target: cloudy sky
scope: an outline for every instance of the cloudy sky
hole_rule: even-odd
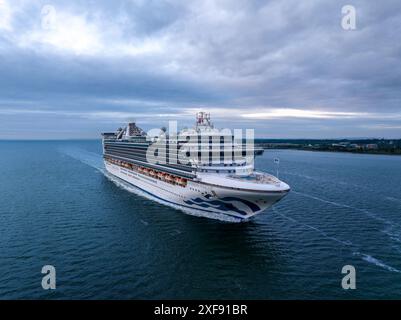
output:
[[[0,139],[51,138],[97,138],[101,131],[113,130],[128,120],[136,120],[145,130],[166,125],[168,120],[179,120],[179,126],[191,125],[196,110],[210,111],[217,127],[254,128],[258,137],[285,138],[380,137],[401,138],[401,2],[397,0],[370,1],[296,0],[267,1],[255,0],[186,1],[180,0],[47,1],[0,0]],[[351,3],[356,9],[356,30],[344,30],[341,25],[342,7]]]

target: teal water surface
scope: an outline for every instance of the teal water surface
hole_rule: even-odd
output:
[[[291,185],[292,192],[273,208],[247,223],[229,223],[192,216],[129,192],[108,178],[103,172],[100,141],[58,141],[20,142],[2,141],[0,148],[0,299],[206,299],[389,299],[401,299],[401,157],[391,156],[275,150],[269,150],[257,160],[256,168],[275,174],[274,158],[280,157],[280,178]],[[57,290],[44,291],[41,286],[41,267],[48,264],[55,265],[57,272]],[[344,265],[353,265],[356,269],[356,290],[344,290],[341,286],[341,270]]]

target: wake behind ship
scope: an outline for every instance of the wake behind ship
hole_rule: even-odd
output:
[[[157,136],[149,136],[134,123],[130,123],[124,128],[120,128],[114,133],[103,133],[103,148],[105,168],[109,173],[142,190],[167,205],[172,205],[193,214],[228,220],[246,220],[262,212],[284,197],[290,190],[289,186],[272,175],[254,170],[253,165],[254,156],[261,153],[259,149],[244,144],[241,139],[239,143],[232,134],[215,129],[210,120],[210,115],[200,111],[197,115],[196,126],[192,129],[184,129],[175,135],[167,134],[163,128]],[[166,157],[174,153],[176,157]]]

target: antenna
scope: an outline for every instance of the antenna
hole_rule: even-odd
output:
[[[196,114],[196,128],[198,128],[200,126],[206,128],[204,127],[208,127],[213,128],[213,126],[210,119],[210,113],[207,113],[203,111],[201,111]]]

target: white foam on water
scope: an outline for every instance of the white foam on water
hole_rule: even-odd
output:
[[[102,155],[79,148],[73,147],[63,147],[58,149],[60,152],[96,169],[102,173],[107,178],[119,187],[137,195],[148,199],[183,212],[193,216],[209,218],[225,222],[232,222],[236,223],[245,221],[243,219],[237,218],[222,214],[207,212],[190,208],[184,208],[178,205],[173,204],[155,197],[139,189],[119,178],[109,173],[105,170]]]
[[[401,243],[401,235],[399,231],[394,229],[392,226],[387,226],[389,227],[380,231],[390,237],[390,239],[391,239],[396,242]]]
[[[325,178],[320,176],[315,177],[307,175],[284,171],[283,173],[286,174],[303,178],[315,181],[321,182],[325,182],[329,181]],[[376,190],[371,188],[364,185],[357,184],[351,183],[347,181],[338,181],[335,183],[346,186],[350,186],[355,187],[359,189],[364,189],[368,191],[376,193]]]
[[[72,158],[92,167],[102,172],[105,172],[104,168],[103,159],[101,155],[97,153],[91,152],[88,151],[80,148],[74,147],[59,147],[58,151]]]
[[[291,192],[311,199],[312,199],[325,203],[333,205],[339,207],[350,209],[355,211],[364,213],[371,218],[381,222],[384,224],[389,225],[393,227],[396,226],[400,228],[401,228],[401,225],[398,224],[394,222],[381,217],[374,213],[370,212],[370,211],[365,209],[361,209],[356,207],[340,203],[324,199],[311,195],[300,192],[294,191]]]
[[[386,199],[394,202],[399,203],[401,204],[401,199],[400,199],[393,197],[386,197]]]
[[[327,233],[317,228],[301,222],[293,218],[287,216],[279,212],[274,208],[272,208],[273,211],[281,216],[286,219],[311,229],[317,232],[322,235],[326,238],[332,240],[345,246],[352,247],[356,247],[352,242],[347,240],[345,241],[339,239],[331,236],[327,235]],[[401,271],[391,266],[390,266],[379,260],[370,255],[362,253],[361,253],[357,251],[351,253],[353,253],[353,255],[360,256],[365,261],[372,264],[385,269],[389,271],[394,272],[400,273]]]
[[[336,206],[346,208],[353,209],[359,211],[363,211],[365,210],[361,209],[344,204],[328,200],[324,199],[311,195],[300,192],[294,191],[291,192],[308,198],[309,198],[322,202]]]
[[[273,207],[272,206],[272,211],[289,220],[293,222],[306,227],[319,233],[325,237],[325,238],[329,239],[346,246],[351,246],[353,245],[351,241],[346,240],[344,241],[332,236],[330,236],[325,232],[322,230],[307,224],[301,222],[293,218],[287,216],[279,212]]]
[[[373,264],[377,266],[385,269],[392,272],[401,273],[401,271],[391,266],[390,266],[370,255],[365,254],[357,252],[355,252],[354,255],[361,256],[362,259],[367,262]]]

